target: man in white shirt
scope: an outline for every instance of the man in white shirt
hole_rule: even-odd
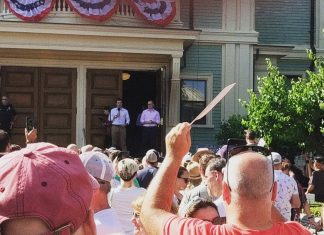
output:
[[[271,156],[268,157],[270,160],[272,156],[272,158],[274,169],[274,176],[275,180],[277,183],[277,195],[275,201],[275,206],[286,220],[291,220],[291,208],[299,208],[301,203],[300,200],[298,192],[297,184],[295,180],[282,172],[281,169],[281,165],[282,159],[280,154],[276,152],[271,152]]]
[[[116,211],[109,205],[107,196],[110,191],[111,187],[110,181],[113,179],[114,173],[111,160],[104,154],[100,152],[87,152],[80,155],[80,159],[89,173],[97,180],[101,187],[94,193],[91,205],[91,209],[95,210],[94,211],[94,220],[96,225],[97,235],[122,234],[123,230],[120,222],[117,215]]]
[[[123,103],[122,99],[118,98],[116,101],[116,108],[113,108],[110,113],[108,117],[108,121],[112,123],[111,135],[112,137],[112,147],[117,147],[121,148],[122,151],[127,151],[126,142],[126,126],[129,125],[130,121],[128,110],[122,107]]]
[[[112,189],[109,195],[109,203],[111,207],[115,209],[119,219],[122,223],[123,233],[127,235],[134,235],[134,227],[131,221],[133,216],[133,212],[132,201],[143,195],[147,191],[143,188],[139,188],[135,187],[133,181],[137,174],[138,168],[138,164],[137,166],[136,162],[132,159],[127,158],[120,161],[117,166],[117,173],[121,179],[121,185],[116,188]]]

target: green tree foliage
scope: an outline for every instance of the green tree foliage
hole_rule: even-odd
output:
[[[306,71],[307,78],[300,78],[295,81],[288,80],[285,76],[281,75],[277,67],[273,66],[270,60],[267,60],[267,65],[268,75],[260,79],[258,86],[259,93],[255,93],[249,89],[250,100],[242,102],[248,113],[248,118],[242,121],[244,126],[259,133],[266,141],[271,146],[277,148],[281,146],[289,146],[295,150],[299,150],[316,151],[320,153],[324,153],[324,62],[322,58],[316,58],[309,52],[309,58],[313,60],[315,65],[315,72]]]
[[[231,115],[228,120],[221,123],[220,130],[216,135],[216,139],[219,145],[220,144],[226,144],[227,140],[230,138],[244,138],[244,128],[242,124],[242,121],[243,117],[239,115]]]

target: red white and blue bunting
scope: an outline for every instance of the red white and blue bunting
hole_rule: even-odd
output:
[[[148,22],[163,26],[167,25],[172,21],[176,14],[176,5],[175,0],[127,0],[137,14],[145,18]],[[72,9],[79,14],[84,17],[100,21],[106,20],[114,15],[118,8],[121,0],[65,0]],[[39,21],[43,18],[53,9],[54,5],[57,0],[4,0],[9,9],[18,17],[26,21]]]
[[[67,2],[72,9],[82,16],[96,20],[102,21],[106,20],[111,17],[116,11],[119,5],[120,0],[67,0]]]
[[[172,21],[176,14],[176,5],[175,1],[165,0],[128,0],[129,4],[132,5],[137,14],[141,15],[143,17],[148,21],[159,25],[163,25],[163,26],[167,25]]]
[[[5,0],[5,2],[8,7],[12,12],[14,14],[19,18],[26,21],[39,21],[47,15],[53,8],[55,1],[53,0]]]

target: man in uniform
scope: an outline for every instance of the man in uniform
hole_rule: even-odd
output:
[[[126,126],[129,125],[130,121],[128,110],[122,107],[123,103],[122,99],[118,98],[116,101],[116,107],[112,109],[108,117],[108,121],[112,123],[111,133],[112,141],[112,147],[117,147],[121,148],[122,151],[127,151],[126,142]]]
[[[16,114],[16,112],[12,105],[10,104],[7,96],[2,96],[0,108],[0,129],[1,129],[5,131],[10,135],[11,130],[13,126]]]

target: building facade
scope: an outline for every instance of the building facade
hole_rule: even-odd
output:
[[[172,0],[176,10],[166,25],[157,24],[144,19],[129,1],[123,0],[119,1],[110,18],[99,21],[83,17],[64,0],[56,0],[48,15],[37,22],[25,22],[9,11],[8,5],[0,0],[0,43],[1,93],[7,94],[17,110],[18,114],[13,134],[13,142],[22,143],[26,116],[32,116],[39,131],[41,139],[64,146],[72,142],[82,145],[90,143],[103,148],[105,131],[102,125],[103,110],[114,106],[116,97],[122,97],[126,108],[130,111],[131,124],[128,128],[128,144],[134,149],[138,144],[138,128],[136,124],[136,117],[149,98],[154,100],[162,118],[160,145],[163,146],[163,137],[170,128],[181,121],[191,121],[226,85],[236,82],[236,86],[215,109],[193,127],[192,132],[193,147],[215,145],[215,135],[222,121],[234,114],[245,114],[237,99],[247,99],[247,89],[256,89],[256,77],[265,74],[265,58],[270,58],[286,76],[301,76],[310,65],[306,58],[306,48],[315,48],[318,54],[323,54],[324,46],[324,4],[319,0],[314,1],[300,0],[271,1],[267,0],[204,0],[200,1],[184,0]],[[124,73],[130,74],[130,79],[122,80]]]

